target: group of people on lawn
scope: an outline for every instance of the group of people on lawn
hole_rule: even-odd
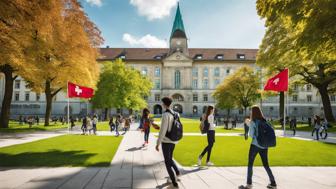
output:
[[[150,111],[144,108],[142,117],[140,121],[139,129],[144,133],[144,146],[148,145],[148,139],[150,131],[150,127],[154,127],[156,129],[160,129],[155,148],[158,152],[161,145],[165,165],[169,176],[169,182],[173,185],[171,186],[177,188],[179,187],[178,183],[181,173],[173,159],[173,155],[175,146],[178,142],[178,140],[172,140],[171,135],[168,135],[173,129],[175,121],[179,121],[179,115],[171,109],[172,99],[168,97],[164,97],[162,100],[162,106],[165,111],[162,115],[160,128],[157,124],[155,124],[153,119],[150,119],[149,115]],[[266,188],[277,189],[277,184],[268,163],[268,148],[262,146],[258,143],[257,136],[259,124],[266,121],[261,110],[258,106],[253,106],[250,117],[245,119],[245,125],[248,129],[249,134],[252,138],[252,142],[249,151],[248,159],[247,180],[246,185],[239,186],[240,189],[248,189],[252,188],[252,177],[253,171],[252,171],[255,158],[258,154],[260,155],[263,165],[270,179],[270,183]],[[210,161],[211,157],[211,153],[215,140],[214,108],[213,106],[208,106],[205,114],[201,118],[201,124],[200,128],[203,129],[203,125],[207,125],[206,131],[201,133],[207,133],[207,145],[197,158],[198,162],[198,166],[201,166],[203,156],[207,153],[206,162],[207,167],[215,165]]]

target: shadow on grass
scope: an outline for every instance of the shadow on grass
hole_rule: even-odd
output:
[[[72,166],[76,167],[77,166],[99,166],[97,167],[105,166],[109,166],[111,162],[104,162],[88,163],[87,160],[91,157],[97,155],[94,153],[82,153],[85,151],[69,151],[51,150],[46,152],[27,152],[18,154],[14,154],[0,153],[0,166],[8,167],[11,166],[20,167],[18,166],[29,167],[42,167],[40,166],[49,167]]]

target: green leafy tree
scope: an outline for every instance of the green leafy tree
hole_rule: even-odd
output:
[[[92,99],[93,106],[96,108],[105,109],[106,118],[107,116],[108,109],[113,108],[126,108],[134,110],[138,110],[142,108],[147,106],[147,102],[144,100],[144,96],[148,96],[152,87],[152,82],[146,77],[141,75],[139,71],[125,65],[125,64],[122,60],[118,59],[112,62],[104,62],[102,70],[95,95]]]
[[[220,107],[226,108],[230,107],[243,108],[245,113],[248,107],[252,106],[261,96],[259,91],[260,85],[260,79],[258,74],[254,72],[254,71],[251,67],[243,66],[233,74],[227,77],[223,82],[223,83],[218,86],[213,94],[213,95],[217,102],[217,106]]]
[[[274,0],[257,0],[257,9],[260,16],[266,20],[266,25],[267,29],[258,53],[257,60],[257,64],[268,69],[269,73],[280,71],[285,67],[289,68],[291,76],[297,76],[306,83],[309,83],[318,89],[323,103],[325,117],[330,122],[335,120],[332,111],[329,94],[335,90],[336,76],[336,13],[335,9],[336,5],[336,1],[328,0],[284,0],[280,1]]]

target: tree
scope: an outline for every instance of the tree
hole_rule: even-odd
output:
[[[285,0],[281,1],[271,0],[257,0],[257,7],[258,13],[261,17],[266,19],[266,25],[267,29],[258,53],[257,60],[257,64],[268,69],[271,72],[278,71],[286,67],[289,68],[291,76],[298,76],[304,81],[311,84],[318,89],[323,103],[325,117],[330,122],[335,121],[332,111],[329,95],[330,91],[335,91],[336,75],[336,14],[335,9],[336,5],[336,1],[326,0]]]
[[[26,53],[25,49],[29,43],[29,39],[32,35],[32,27],[35,19],[35,15],[45,13],[48,9],[49,1],[39,0],[34,1],[16,0],[1,0],[0,5],[0,72],[4,74],[5,82],[4,98],[2,103],[0,119],[0,127],[8,128],[10,113],[10,109],[13,93],[13,82],[17,77],[18,75],[25,77],[33,72],[31,62],[27,62],[25,58]]]
[[[213,95],[217,102],[217,106],[225,108],[230,107],[243,108],[246,115],[247,108],[254,104],[260,97],[259,86],[260,88],[259,76],[251,67],[243,66],[233,74],[227,77],[216,89]]]
[[[49,125],[52,107],[52,100],[60,90],[66,90],[66,86],[68,81],[91,87],[95,87],[99,74],[99,67],[96,61],[98,56],[97,47],[101,44],[103,40],[97,27],[92,23],[84,12],[77,0],[63,0],[59,1],[50,1],[49,10],[48,14],[35,15],[34,32],[30,40],[30,44],[26,49],[28,53],[26,59],[33,63],[38,74],[25,78],[29,85],[34,91],[39,92],[43,91],[46,96],[45,126]]]
[[[111,108],[126,108],[134,110],[138,110],[142,108],[147,106],[147,102],[144,100],[144,96],[148,96],[152,87],[151,81],[146,77],[141,75],[139,71],[125,65],[125,64],[122,60],[118,59],[112,62],[104,62],[102,71],[97,87],[98,88],[92,100],[94,108],[98,108],[105,109],[106,118],[107,116],[107,110]]]

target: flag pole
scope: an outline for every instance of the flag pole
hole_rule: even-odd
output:
[[[69,116],[70,112],[69,113],[70,109],[70,106],[69,108],[70,103],[69,90],[68,85],[69,87],[68,83],[70,82],[67,82],[67,98],[68,96],[67,101],[67,117],[68,129],[68,133],[70,133],[70,129],[71,125],[70,127],[71,122],[70,124],[70,118],[69,120],[70,114]]]
[[[283,112],[284,110],[283,114],[284,118],[283,116],[283,135],[285,138],[286,134],[285,132],[286,130],[286,106],[287,94],[284,90],[284,108]]]

